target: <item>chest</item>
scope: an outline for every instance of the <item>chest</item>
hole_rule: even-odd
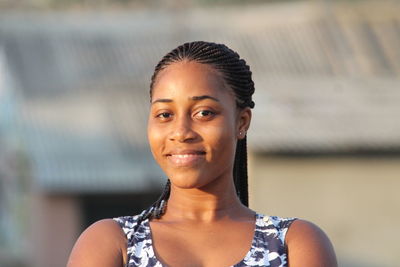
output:
[[[128,267],[143,266],[154,267],[173,266],[192,266],[211,267],[232,266],[237,267],[254,266],[287,267],[287,254],[284,240],[286,231],[292,219],[286,222],[279,219],[257,215],[256,223],[237,225],[222,225],[217,227],[191,226],[155,224],[146,220],[133,232],[133,228],[128,225],[124,230],[127,234],[128,243],[127,248]]]
[[[151,229],[154,253],[159,260],[169,266],[197,266],[202,267],[225,266],[231,266],[241,261],[251,249],[254,238],[255,230],[254,222],[234,222],[230,223],[214,224],[212,226],[199,224],[189,225],[169,224],[152,224]]]

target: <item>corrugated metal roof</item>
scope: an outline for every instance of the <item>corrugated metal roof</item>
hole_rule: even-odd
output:
[[[198,9],[180,13],[158,11],[154,13],[138,12],[131,15],[69,15],[27,16],[9,15],[0,17],[0,43],[5,47],[8,63],[21,95],[18,103],[21,107],[22,133],[29,152],[34,160],[35,176],[40,187],[50,190],[79,191],[132,189],[136,186],[145,187],[161,181],[160,172],[153,164],[146,143],[146,125],[149,81],[153,68],[162,55],[182,42],[192,40],[209,40],[226,43],[247,60],[253,71],[256,88],[254,117],[249,136],[249,146],[257,151],[346,151],[362,148],[380,150],[388,150],[400,147],[400,132],[398,120],[400,101],[400,18],[398,14],[385,19],[356,14],[343,16],[338,13],[326,18],[319,10],[304,4],[204,10]]]
[[[287,80],[275,80],[265,78],[262,84],[267,90],[258,90],[255,98],[257,103],[263,103],[255,107],[252,122],[252,128],[249,132],[249,142],[253,150],[260,152],[342,152],[365,151],[394,151],[399,149],[400,141],[400,125],[399,121],[400,107],[400,87],[399,81],[387,79],[367,78],[325,78],[317,79],[301,78],[291,79],[289,75]],[[308,93],[304,94],[304,87]]]
[[[42,190],[56,192],[119,192],[123,191],[136,192],[158,188],[162,182],[163,175],[156,165],[151,160],[150,151],[139,147],[128,147],[122,148],[117,139],[110,136],[83,136],[73,132],[67,132],[57,129],[24,123],[24,142],[32,160],[31,170],[35,178],[35,186]]]

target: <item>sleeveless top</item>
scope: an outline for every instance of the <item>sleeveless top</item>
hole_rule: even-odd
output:
[[[243,259],[231,267],[258,266],[283,267],[287,266],[287,251],[285,243],[285,236],[290,225],[297,218],[282,218],[275,216],[268,216],[256,213],[255,229],[251,247]],[[114,219],[121,227],[127,238],[127,252],[128,260],[127,267],[141,266],[156,267],[163,267],[162,263],[156,257],[152,244],[151,231],[149,223],[149,219],[143,220],[135,232],[133,230],[137,224],[137,221],[140,215],[126,216],[115,218]]]

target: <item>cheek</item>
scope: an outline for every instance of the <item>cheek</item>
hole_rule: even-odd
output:
[[[216,161],[220,161],[221,155],[225,161],[233,155],[235,150],[236,144],[236,137],[233,123],[227,123],[215,127],[209,128],[207,134],[203,135],[210,137],[209,143],[213,151],[213,158],[212,160]]]
[[[162,136],[163,130],[161,129],[159,129],[153,125],[149,122],[147,133],[148,140],[150,147],[151,151],[153,154],[154,158],[160,157],[161,155],[161,149],[163,145],[162,141],[163,139],[163,134]]]

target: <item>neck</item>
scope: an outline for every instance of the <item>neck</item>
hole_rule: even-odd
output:
[[[224,219],[225,218],[240,218],[249,215],[249,209],[243,205],[237,197],[233,179],[216,179],[217,184],[209,185],[202,188],[196,188],[186,189],[177,187],[171,184],[171,193],[168,201],[166,213],[163,217],[169,220],[182,220],[202,222],[211,222]],[[224,180],[229,182],[223,183]]]

